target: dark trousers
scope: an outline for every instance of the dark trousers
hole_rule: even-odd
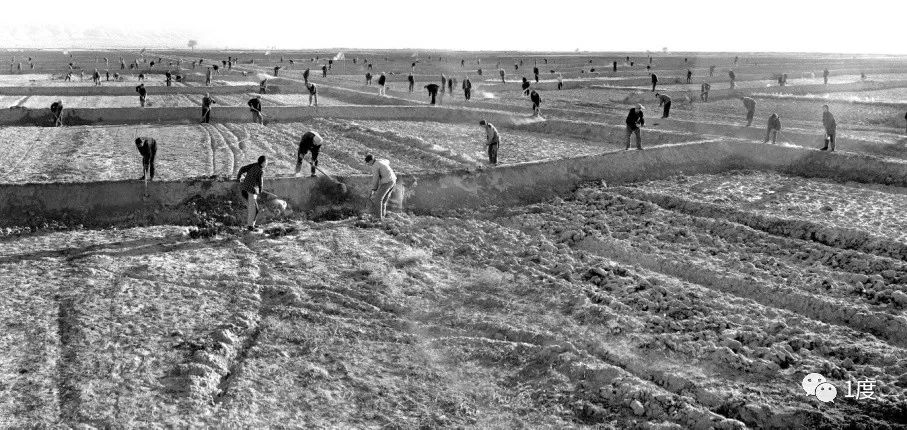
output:
[[[641,149],[641,137],[639,128],[632,129],[628,126],[626,129],[626,149],[630,149],[631,137],[632,134],[635,134],[636,138],[636,145],[637,149]]]
[[[772,128],[768,128],[767,131],[766,137],[764,143],[767,143],[770,139],[773,144],[777,142],[776,141],[778,130]]]
[[[835,146],[835,131],[826,131],[826,136],[825,138],[823,150],[829,149],[834,152]]]
[[[431,105],[435,105],[436,103],[436,99],[437,93],[435,92],[430,92],[431,101]]]
[[[652,92],[654,92],[656,88],[657,82],[653,82],[652,85]]]
[[[145,105],[145,96],[140,96],[140,103],[141,107],[144,107]]]
[[[539,82],[539,78],[538,74],[535,74],[534,76],[536,84],[537,83]]]
[[[497,164],[497,156],[499,144],[498,143],[494,143],[489,145],[488,146],[488,151],[489,163],[492,164]]]
[[[143,156],[142,165],[143,163],[143,174],[142,179],[145,179],[146,173],[149,177],[148,179],[150,180],[154,178],[154,171],[155,173],[154,163],[156,151],[152,151],[149,156]]]
[[[753,120],[755,111],[753,110],[749,110],[751,111],[747,111],[747,117],[746,115],[747,122],[747,126],[748,128],[751,124]]]
[[[467,89],[464,89],[464,96],[466,100],[470,100],[471,98],[471,89]]]
[[[205,123],[209,123],[210,119],[210,113],[211,109],[209,108],[203,108],[202,111],[202,122]]]
[[[412,93],[414,89],[414,82],[409,82],[409,92]]]
[[[663,114],[662,118],[668,118],[669,116],[670,109],[671,105],[671,102],[669,101],[665,103],[664,102]]]

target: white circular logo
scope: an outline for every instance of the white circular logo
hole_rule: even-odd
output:
[[[832,384],[825,382],[816,387],[815,392],[816,397],[823,402],[830,402],[836,398],[837,392],[836,388]]]
[[[805,392],[809,395],[816,395],[816,389],[819,385],[827,382],[826,378],[820,374],[816,373],[811,373],[806,375],[802,381],[801,385]]]

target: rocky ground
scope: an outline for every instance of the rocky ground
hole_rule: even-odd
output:
[[[898,226],[897,213],[869,211],[850,221],[833,213],[848,209],[835,195],[849,192],[902,209],[903,191],[789,178],[770,174],[735,173],[610,187],[592,183],[561,199],[523,207],[460,211],[432,216],[396,215],[383,225],[360,219],[318,223],[298,220],[270,223],[262,235],[243,235],[229,228],[212,237],[199,238],[195,227],[158,227],[37,233],[4,239],[0,258],[1,312],[0,414],[6,427],[67,426],[271,426],[389,428],[907,428],[907,286],[903,237],[889,234],[879,243],[875,235]],[[804,393],[799,382],[809,372],[821,373],[838,386],[839,398],[827,405]],[[844,398],[846,381],[877,380],[876,399]],[[808,214],[816,204],[836,209],[819,217],[789,216],[788,206]]]

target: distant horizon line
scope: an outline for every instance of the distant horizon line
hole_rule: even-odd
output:
[[[105,46],[87,47],[61,46],[57,47],[0,47],[1,51],[8,51],[17,50],[21,51],[36,50],[42,51],[55,50],[84,51],[123,50],[162,50],[191,52],[198,51],[209,51],[284,52],[288,53],[317,51],[340,52],[346,51],[413,52],[484,53],[556,54],[562,55],[581,54],[635,54],[658,55],[687,54],[738,54],[763,55],[794,54],[852,56],[868,56],[907,57],[907,54],[873,53],[834,52],[816,51],[712,51],[708,50],[694,51],[686,51],[616,50],[612,51],[604,50],[555,50],[483,49],[479,50],[436,48],[361,48],[339,47],[315,48],[253,48],[205,47],[193,49],[185,47],[163,46]]]

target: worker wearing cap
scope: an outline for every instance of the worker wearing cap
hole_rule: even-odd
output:
[[[376,215],[382,220],[384,220],[387,203],[396,184],[396,176],[389,164],[389,160],[385,159],[376,160],[370,153],[364,158],[367,165],[371,166],[373,175],[372,190],[370,197],[374,199]]]
[[[636,134],[636,144],[637,150],[642,150],[640,130],[641,126],[644,126],[644,116],[643,114],[644,108],[640,103],[635,108],[631,108],[626,119],[626,150],[630,150],[630,139],[632,134]]]
[[[298,146],[297,157],[297,162],[295,172],[297,175],[301,170],[304,157],[308,152],[311,152],[311,162],[309,163],[311,167],[311,175],[312,177],[316,176],[316,167],[318,164],[318,157],[323,140],[323,138],[317,132],[309,131],[303,134]]]

